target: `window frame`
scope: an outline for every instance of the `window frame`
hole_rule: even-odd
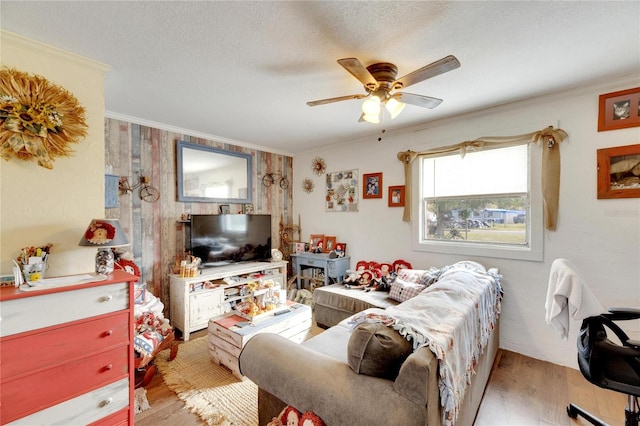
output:
[[[544,231],[543,204],[541,182],[541,168],[542,160],[540,155],[533,155],[532,143],[527,143],[528,162],[527,162],[529,171],[527,189],[529,197],[529,246],[522,246],[473,242],[469,243],[462,240],[422,240],[424,205],[422,195],[422,160],[420,156],[411,164],[412,181],[417,183],[412,187],[412,217],[417,219],[411,221],[411,244],[414,251],[480,257],[487,257],[534,261],[543,261]]]

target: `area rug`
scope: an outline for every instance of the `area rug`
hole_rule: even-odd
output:
[[[188,409],[198,415],[208,426],[258,426],[257,391],[257,386],[248,379],[241,380],[232,375],[230,371],[224,367],[213,363],[210,359],[207,344],[207,335],[179,345],[176,359],[169,361],[169,350],[162,351],[156,358],[156,365],[166,384],[185,404]]]

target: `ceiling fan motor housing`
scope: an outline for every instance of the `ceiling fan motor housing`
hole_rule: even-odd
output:
[[[375,63],[366,67],[369,72],[375,79],[378,83],[377,89],[382,89],[387,92],[393,89],[397,89],[402,87],[401,83],[399,87],[392,87],[392,85],[396,80],[398,69],[394,64],[385,62]],[[377,88],[365,87],[370,90],[374,90]]]

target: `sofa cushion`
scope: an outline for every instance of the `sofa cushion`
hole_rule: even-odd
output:
[[[400,278],[398,276],[392,284],[389,294],[389,298],[396,301],[401,302],[408,300],[417,295],[428,286],[422,285],[424,284],[410,282]]]
[[[361,323],[352,332],[348,345],[348,363],[354,372],[371,376],[395,379],[403,362],[412,352],[412,344],[395,330],[380,323]]]

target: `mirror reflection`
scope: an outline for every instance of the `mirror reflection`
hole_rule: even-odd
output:
[[[193,202],[214,202],[251,203],[252,185],[251,173],[252,167],[252,159],[250,154],[231,151],[180,141],[177,145],[178,185],[178,201]]]

